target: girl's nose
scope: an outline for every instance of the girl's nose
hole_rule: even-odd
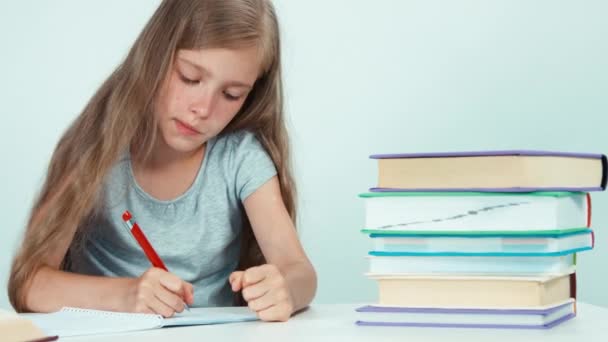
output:
[[[217,96],[211,91],[204,91],[200,96],[195,99],[190,105],[189,110],[198,117],[205,118],[209,116],[213,111],[215,104],[217,100]]]

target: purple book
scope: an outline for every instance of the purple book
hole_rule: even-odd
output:
[[[601,154],[564,152],[533,150],[500,150],[496,151],[482,151],[448,152],[414,153],[382,154],[375,154],[370,156],[371,159],[406,159],[439,158],[476,157],[493,156],[536,156],[581,158],[588,159],[596,159],[601,163],[602,169],[601,180],[597,186],[574,187],[570,186],[534,187],[485,187],[473,188],[469,187],[455,188],[425,188],[427,187],[413,188],[379,187],[369,188],[373,192],[451,192],[455,191],[462,192],[524,192],[547,191],[601,191],[605,190],[608,176],[608,164],[606,156]]]
[[[575,317],[575,302],[573,298],[568,301],[550,307],[523,309],[487,309],[465,308],[423,308],[376,306],[364,306],[357,309],[359,320],[355,323],[360,326],[412,327],[443,327],[466,328],[537,329],[549,329]]]

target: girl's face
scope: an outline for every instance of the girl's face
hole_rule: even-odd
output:
[[[210,138],[220,133],[239,111],[259,74],[260,66],[258,59],[258,50],[254,47],[242,49],[227,49],[217,48],[197,50],[178,50],[175,61],[164,82],[155,104],[155,114],[158,120],[161,137],[169,148],[181,152],[190,152],[197,149]]]

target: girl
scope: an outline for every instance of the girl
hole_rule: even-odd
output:
[[[32,210],[23,243],[13,262],[9,284],[9,298],[17,311],[51,312],[67,306],[131,312],[153,312],[167,317],[184,310],[184,303],[196,306],[232,306],[238,296],[265,321],[286,321],[294,311],[309,305],[316,291],[316,274],[298,240],[295,228],[295,190],[289,164],[288,139],[283,117],[279,33],[274,9],[268,0],[164,0],[136,41],[125,60],[103,84],[60,140],[52,157],[46,180]],[[142,250],[122,224],[121,212],[130,210],[171,273],[152,267]]]

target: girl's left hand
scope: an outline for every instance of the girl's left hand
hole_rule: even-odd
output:
[[[260,319],[266,321],[287,321],[293,313],[294,307],[293,300],[286,280],[278,268],[274,265],[269,264],[265,264],[260,266],[250,268],[244,271],[237,271],[232,273],[228,279],[234,292],[242,290],[243,297],[248,303],[249,308],[256,312]]]

